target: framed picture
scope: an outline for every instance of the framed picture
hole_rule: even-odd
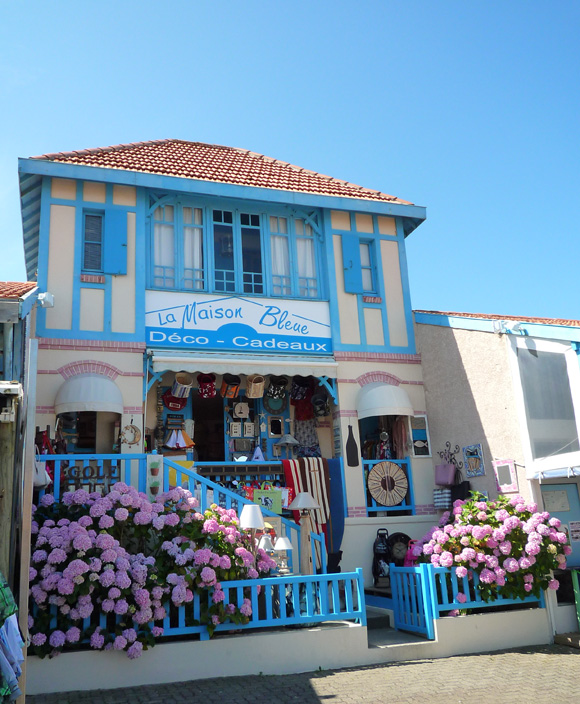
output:
[[[274,438],[281,437],[284,433],[284,419],[280,416],[268,416],[268,438]]]
[[[518,488],[517,475],[514,460],[495,460],[492,463],[496,479],[497,489],[502,493],[518,492]]]
[[[235,438],[240,438],[242,435],[242,422],[231,422],[229,425],[229,429],[230,437]]]
[[[243,433],[244,437],[254,437],[255,433],[255,426],[253,422],[244,422],[243,425]]]
[[[467,478],[485,475],[485,471],[482,448],[481,444],[477,444],[463,447],[464,463]]]

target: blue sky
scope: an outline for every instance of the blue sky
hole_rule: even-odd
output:
[[[242,147],[404,198],[427,208],[427,220],[406,240],[413,308],[570,318],[580,318],[578,285],[580,174],[580,47],[580,3],[572,1],[394,2],[389,0],[261,2],[115,0],[94,2],[1,0],[0,7],[0,235],[0,280],[25,280],[17,182],[17,157],[152,139],[177,138]]]

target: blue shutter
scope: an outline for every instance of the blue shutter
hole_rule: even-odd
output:
[[[356,294],[363,293],[363,289],[360,254],[360,245],[359,238],[355,236],[342,235],[342,249],[344,272],[344,284],[346,292]]]
[[[103,272],[107,274],[120,275],[127,275],[127,212],[122,210],[114,210],[110,209],[105,212],[105,228]]]

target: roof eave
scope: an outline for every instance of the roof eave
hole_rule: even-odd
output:
[[[365,212],[402,217],[408,219],[405,224],[405,235],[409,234],[422,222],[426,219],[426,211],[424,207],[396,202],[340,196],[325,195],[305,192],[234,184],[223,182],[179,177],[109,168],[60,163],[37,159],[19,159],[19,174],[26,175],[48,176],[106,182],[144,187],[188,192],[211,196],[227,196],[239,199],[256,200],[302,206],[335,209],[355,209],[361,212]]]

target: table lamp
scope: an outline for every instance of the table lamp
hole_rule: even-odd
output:
[[[248,530],[250,535],[251,550],[254,555],[256,554],[256,530],[264,528],[264,518],[260,506],[250,502],[249,504],[245,504],[240,515],[240,527],[244,530]]]
[[[279,536],[274,545],[274,551],[280,553],[284,553],[289,551],[293,549],[292,541],[286,536]],[[280,555],[279,572],[281,574],[288,574],[289,570],[286,557],[285,558]]]
[[[307,492],[299,492],[288,508],[292,510],[300,511],[300,525],[301,529],[300,542],[300,574],[314,574],[310,535],[311,531],[311,522],[309,510],[321,509],[312,495]]]

